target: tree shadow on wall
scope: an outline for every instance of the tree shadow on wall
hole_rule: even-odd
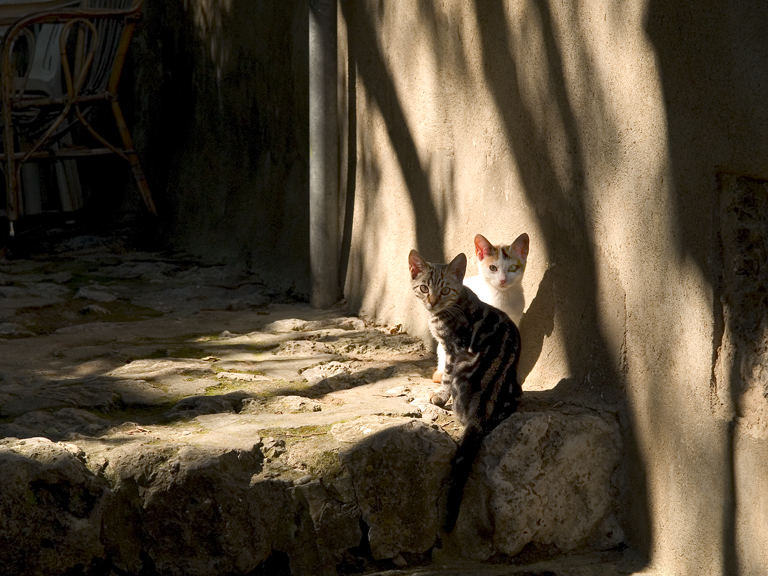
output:
[[[523,92],[530,82],[521,67],[521,55],[512,52],[511,45],[523,46],[526,38],[515,38],[502,1],[476,2],[475,9],[482,51],[484,77],[503,125],[507,140],[518,164],[526,200],[536,213],[551,260],[542,297],[549,300],[555,312],[564,343],[567,363],[582,395],[611,400],[621,407],[622,425],[626,452],[625,465],[624,512],[632,546],[641,553],[648,555],[651,540],[645,468],[637,446],[632,413],[627,404],[625,375],[611,356],[609,342],[603,331],[597,300],[598,279],[592,229],[587,219],[587,198],[589,192],[585,177],[586,161],[583,153],[576,113],[570,103],[562,54],[555,32],[551,10],[547,3],[533,2],[526,5],[541,31],[545,53],[542,62],[547,69],[548,89],[557,109],[551,110],[530,106]],[[553,318],[550,313],[536,319],[534,314],[521,323],[527,333],[539,331],[541,340]],[[562,134],[553,135],[546,115],[558,115]],[[567,175],[566,181],[557,175],[564,164]],[[596,115],[602,112],[599,108],[587,112]],[[602,124],[606,120],[598,117],[594,121]],[[559,148],[552,142],[564,142]],[[532,302],[532,313],[538,311]]]
[[[552,269],[548,268],[541,280],[536,295],[529,305],[519,324],[519,328],[523,344],[518,370],[519,380],[524,383],[526,378],[533,368],[540,355],[543,348],[545,338],[551,335],[554,328],[555,313],[554,308],[554,282]]]
[[[354,33],[349,35],[350,70],[354,67],[356,74],[365,85],[367,94],[385,120],[387,133],[405,181],[416,224],[416,248],[430,260],[444,262],[445,258],[442,241],[445,229],[442,218],[432,200],[430,181],[427,170],[420,160],[415,140],[410,128],[388,64],[378,44],[374,16],[359,2],[341,1],[342,13],[350,29],[355,29]],[[372,152],[361,149],[359,154],[363,157]],[[356,154],[350,151],[350,158]],[[356,140],[353,145],[361,145]]]
[[[728,403],[734,412],[728,416],[713,414],[713,421],[723,417],[723,426],[712,434],[719,445],[705,448],[712,454],[722,451],[722,494],[692,492],[689,500],[701,507],[719,507],[722,521],[720,551],[722,573],[734,576],[754,570],[743,553],[765,558],[752,550],[762,545],[748,528],[761,503],[739,501],[739,485],[747,487],[751,481],[737,478],[736,451],[741,427],[750,420],[740,409],[749,383],[742,370],[760,357],[752,349],[764,336],[764,303],[749,302],[749,297],[756,295],[742,284],[765,282],[759,265],[751,270],[741,268],[742,261],[751,257],[749,245],[766,245],[765,214],[759,215],[759,199],[765,192],[758,180],[768,180],[765,159],[768,155],[768,142],[764,136],[768,127],[768,86],[762,73],[768,64],[768,47],[764,35],[764,23],[768,17],[768,6],[758,2],[724,4],[710,1],[693,5],[650,0],[644,27],[656,53],[667,120],[667,140],[671,177],[669,187],[679,258],[693,262],[712,291],[714,324],[711,397],[715,406]],[[743,187],[747,203],[728,206],[722,200],[735,188]],[[748,229],[754,211],[758,213],[754,222],[763,232]],[[754,199],[749,200],[749,188],[757,183]],[[746,217],[734,226],[733,215]],[[748,240],[745,246],[733,237]],[[757,260],[765,262],[764,251]],[[760,320],[752,316],[759,309]]]
[[[525,45],[526,38],[515,38],[503,1],[489,0],[473,4],[482,54],[482,74],[500,119],[509,148],[517,161],[526,201],[537,215],[551,263],[527,318],[520,324],[534,344],[522,368],[529,371],[539,353],[544,339],[552,331],[555,316],[563,340],[570,374],[580,395],[620,407],[626,452],[625,464],[624,511],[633,547],[646,555],[651,540],[645,468],[636,443],[633,416],[627,405],[625,376],[609,351],[619,347],[607,340],[597,302],[598,278],[594,239],[587,213],[586,161],[576,113],[570,102],[562,52],[557,40],[551,9],[546,3],[534,2],[525,5],[542,32],[547,84],[554,110],[529,104],[524,89],[539,90],[521,68],[521,56],[512,52],[511,45]],[[383,118],[389,137],[407,186],[417,223],[416,235],[419,249],[444,259],[441,245],[444,229],[432,198],[427,170],[419,160],[417,145],[406,121],[406,115],[387,62],[378,41],[376,11],[358,2],[341,2],[342,14],[350,30],[350,48],[361,83]],[[603,128],[609,121],[601,105],[603,95],[598,92],[587,107],[588,121]],[[420,16],[434,37],[439,17],[421,4]],[[358,169],[365,170],[365,142],[356,141],[361,157]],[[547,114],[560,118],[559,133],[554,135]],[[435,52],[439,52],[440,42],[433,37]],[[577,37],[583,40],[585,31],[576,30]],[[469,66],[457,67],[469,75]]]

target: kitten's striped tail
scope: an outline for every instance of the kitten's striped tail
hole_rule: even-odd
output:
[[[480,426],[470,423],[465,429],[452,462],[448,498],[447,515],[444,527],[445,532],[450,533],[455,528],[463,495],[464,488],[472,470],[474,461],[480,449],[485,434]]]

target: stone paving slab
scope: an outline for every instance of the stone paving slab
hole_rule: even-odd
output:
[[[20,260],[0,260],[0,477],[0,564],[42,574],[285,574],[361,573],[385,566],[419,565],[452,548],[440,531],[447,471],[460,429],[450,412],[429,404],[434,356],[397,326],[379,326],[336,309],[319,311],[272,293],[252,277],[232,267],[200,265],[182,257],[134,251],[115,238],[80,237],[61,242],[56,251]],[[520,414],[501,427],[481,459],[495,479],[478,469],[457,529],[484,559],[516,552],[528,542],[547,542],[553,555],[569,549],[620,546],[623,537],[615,519],[616,470],[621,443],[615,415],[528,395]],[[510,522],[510,501],[532,506],[516,540],[482,537],[484,522]],[[504,473],[512,457],[503,445],[526,447],[528,483],[520,494]],[[577,490],[550,482],[546,470],[573,470],[572,460],[593,459],[594,470],[573,479]],[[451,568],[413,568],[408,574],[456,574],[463,560],[451,560]],[[535,515],[555,511],[569,522],[542,523]],[[525,574],[503,566],[471,565],[487,567],[487,574]],[[560,571],[550,573],[592,576],[624,572]],[[504,498],[484,510],[489,491]],[[566,536],[554,524],[568,526]]]

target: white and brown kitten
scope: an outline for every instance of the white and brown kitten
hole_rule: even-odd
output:
[[[523,232],[509,245],[493,245],[482,234],[477,234],[474,239],[475,250],[478,266],[478,274],[464,279],[464,285],[471,289],[482,301],[503,311],[518,325],[524,311],[525,301],[522,280],[526,265],[529,248],[529,235]],[[445,366],[445,352],[442,346],[437,344],[438,365],[433,375],[433,382],[441,382]]]

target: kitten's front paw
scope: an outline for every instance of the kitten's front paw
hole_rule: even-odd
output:
[[[438,368],[433,373],[432,377],[432,381],[435,383],[441,383],[442,381],[443,372]]]
[[[430,397],[430,403],[437,406],[442,408],[446,406],[449,397],[438,392],[434,392]]]

